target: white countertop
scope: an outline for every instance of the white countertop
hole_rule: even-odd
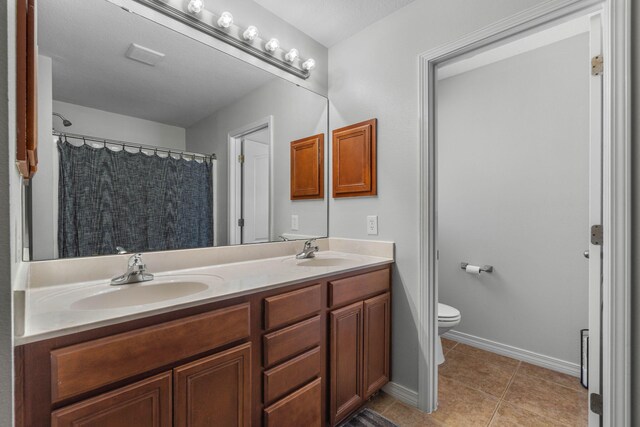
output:
[[[51,286],[34,287],[25,291],[24,334],[15,338],[15,344],[19,345],[176,310],[289,285],[364,268],[379,266],[392,263],[392,258],[364,255],[330,250],[318,252],[315,261],[297,260],[292,256],[285,256],[163,272],[156,275],[153,281],[133,285],[111,286],[109,277],[102,280]],[[156,302],[138,303],[135,296],[142,290],[147,298],[151,293],[139,288],[158,286],[172,281],[191,284],[191,294]],[[122,306],[122,294],[127,296],[126,306]],[[116,301],[108,307],[110,301]]]

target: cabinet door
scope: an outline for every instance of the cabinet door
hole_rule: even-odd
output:
[[[88,399],[52,412],[51,427],[92,426],[90,427],[127,427],[131,426],[142,427],[170,427],[172,423],[171,394],[171,373],[167,372],[96,397]]]
[[[390,328],[390,293],[385,294],[369,299],[364,302],[364,355],[363,374],[365,399],[367,399],[389,381]]]
[[[360,406],[364,399],[362,375],[362,366],[363,356],[362,351],[363,339],[362,335],[363,329],[363,303],[359,302],[340,309],[332,311],[330,315],[331,334],[330,343],[331,348],[330,359],[331,382],[330,389],[330,404],[331,424],[334,425],[341,420],[353,410]]]
[[[251,345],[248,343],[231,349],[193,362],[174,369],[174,400],[175,426],[180,427],[228,427],[249,426],[251,422],[250,418],[251,404],[250,371]]]

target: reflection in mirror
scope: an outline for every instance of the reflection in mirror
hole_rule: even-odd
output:
[[[327,198],[292,200],[290,192],[290,142],[328,132],[327,99],[168,28],[127,11],[107,1],[38,0],[38,96],[39,170],[32,181],[28,259],[34,260],[188,248],[299,239],[327,235]],[[325,146],[318,147],[326,158]]]

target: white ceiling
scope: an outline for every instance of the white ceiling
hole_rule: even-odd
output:
[[[347,38],[375,22],[410,3],[415,0],[253,0],[259,4],[325,46],[330,47],[338,42]]]
[[[182,127],[187,127],[254,90],[273,78],[272,74],[240,61],[215,49],[126,11],[107,1],[39,0],[38,5],[38,45],[40,54],[53,57],[53,99],[84,106]],[[125,53],[132,42],[165,54],[165,58],[156,66],[152,67],[126,58]]]

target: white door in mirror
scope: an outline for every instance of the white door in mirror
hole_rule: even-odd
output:
[[[377,215],[367,216],[367,234],[370,235],[377,235],[378,233],[378,219]]]
[[[243,150],[244,157],[243,172],[243,210],[244,226],[242,232],[242,243],[269,242],[269,145],[264,143],[245,138]]]

